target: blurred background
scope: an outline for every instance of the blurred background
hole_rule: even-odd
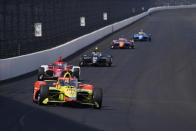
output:
[[[105,26],[138,14],[143,12],[147,10],[152,7],[163,6],[180,5],[195,4],[194,0],[0,0],[0,59],[3,59],[11,57],[18,56],[39,51],[51,48],[59,45],[78,37],[98,29]],[[37,30],[40,36],[36,36],[35,31]],[[40,33],[38,28],[41,28]]]

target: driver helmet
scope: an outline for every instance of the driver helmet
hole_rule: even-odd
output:
[[[98,47],[96,45],[95,50],[96,51],[98,51]]]
[[[66,72],[70,72],[70,68],[69,70],[67,67]]]
[[[125,38],[125,35],[121,35],[120,39],[121,38]]]
[[[60,57],[59,55],[58,62],[63,62],[61,55]]]

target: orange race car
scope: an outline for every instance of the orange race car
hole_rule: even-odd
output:
[[[134,40],[129,40],[123,37],[121,37],[117,40],[113,40],[112,44],[111,45],[111,49],[122,48],[129,48],[134,49]]]

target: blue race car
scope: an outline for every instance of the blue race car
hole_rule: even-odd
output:
[[[147,34],[141,30],[141,31],[136,34],[133,35],[133,39],[136,41],[151,41],[151,34]]]

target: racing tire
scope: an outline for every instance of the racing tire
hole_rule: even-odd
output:
[[[151,36],[149,39],[149,43],[151,40]]]
[[[48,97],[49,91],[49,87],[47,85],[43,85],[40,87],[40,91],[38,95],[38,104],[40,105],[44,104],[42,103],[44,100],[45,99]]]
[[[111,61],[112,58],[107,58],[106,62],[106,66],[111,67],[112,63],[112,59]]]
[[[48,70],[46,72],[47,76],[53,77],[54,75],[54,71]]]
[[[80,67],[84,66],[84,61],[80,61],[79,65]]]
[[[102,88],[95,88],[93,92],[93,100],[95,105],[94,106],[95,109],[100,109],[102,106],[102,102],[103,92]]]
[[[109,62],[105,64],[107,65],[105,66],[111,67],[112,63],[111,62]]]
[[[41,66],[38,70],[38,79],[39,81],[43,81],[44,79],[44,68],[42,67]]]

